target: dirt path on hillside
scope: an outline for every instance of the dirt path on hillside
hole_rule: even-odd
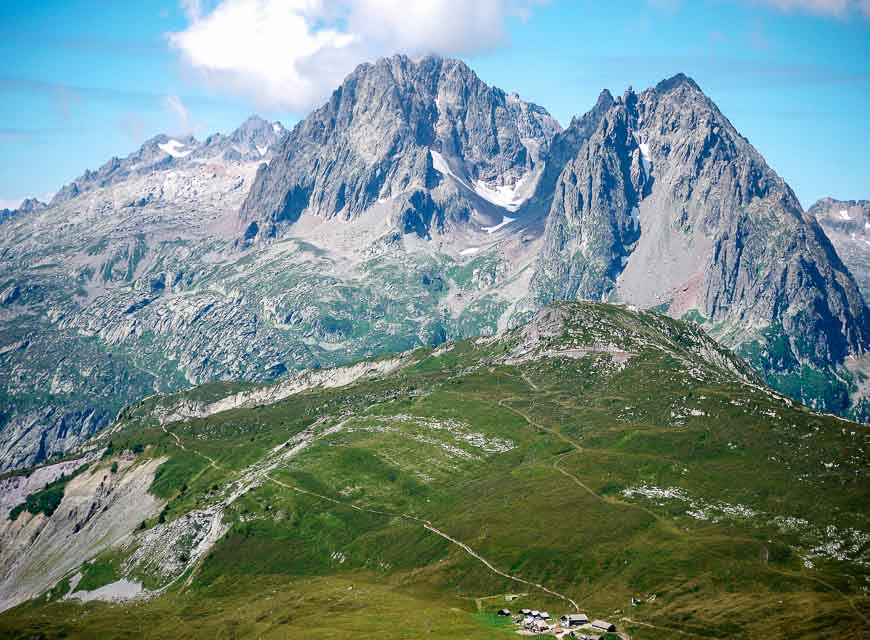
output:
[[[352,503],[343,501],[298,487],[284,482],[270,475],[271,467],[265,466],[261,478],[292,491],[335,504],[342,507],[391,518],[399,518],[411,521],[420,525],[426,530],[461,548],[495,574],[518,583],[535,588],[572,605],[575,611],[580,612],[579,607],[575,601],[567,596],[542,585],[502,571],[468,545],[454,538],[437,528],[428,520],[405,513],[396,513],[359,506]],[[173,432],[168,431],[164,425],[162,430],[173,437],[176,445],[183,450],[187,451],[179,436]],[[207,460],[216,468],[226,471],[232,471],[223,467],[210,457],[195,450],[193,452]],[[195,571],[192,571],[186,583],[187,585],[192,579]]]
[[[575,601],[565,595],[550,589],[540,583],[536,583],[502,571],[496,567],[487,559],[475,551],[468,545],[454,538],[432,525],[431,521],[408,514],[402,513],[395,513],[363,507],[309,491],[283,482],[270,476],[266,477],[274,483],[293,491],[333,503],[342,507],[349,508],[362,512],[370,513],[387,517],[406,519],[421,525],[428,531],[439,536],[462,549],[480,562],[492,572],[502,577],[524,585],[531,586],[571,604],[575,610],[579,612],[579,607]]]
[[[532,427],[548,433],[571,446],[574,450],[558,456],[552,465],[553,469],[570,479],[583,490],[595,497],[607,503],[621,505],[639,509],[651,516],[660,524],[674,533],[683,535],[683,533],[672,519],[664,517],[648,508],[632,502],[626,502],[610,496],[603,496],[598,494],[576,476],[559,466],[563,460],[573,455],[584,452],[583,447],[568,437],[556,430],[544,426],[534,420],[524,411],[506,404],[513,400],[523,400],[516,396],[509,396],[498,401],[497,405],[523,418]],[[774,572],[791,577],[807,579],[823,586],[840,596],[849,606],[860,619],[870,626],[870,618],[862,612],[851,597],[834,586],[820,578],[799,573],[770,568]],[[665,627],[658,627],[652,624],[629,620],[625,620],[648,627],[699,637],[705,637],[698,634]],[[545,395],[551,395],[551,392],[543,391],[523,372],[519,375],[534,390]],[[758,541],[747,538],[746,542],[753,543]],[[563,402],[556,400],[557,404],[564,406]],[[484,397],[480,399],[486,401],[492,402]]]
[[[176,445],[181,449],[186,451],[186,448],[181,441],[178,435],[173,432],[168,431],[165,425],[161,425],[163,432],[169,435],[174,438]]]
[[[529,426],[549,434],[572,447],[573,451],[558,456],[552,465],[553,469],[569,479],[575,484],[597,499],[608,504],[625,506],[645,512],[670,531],[679,533],[679,529],[671,519],[662,516],[642,505],[636,503],[623,501],[613,496],[607,496],[599,494],[586,484],[577,476],[562,468],[560,464],[564,459],[579,453],[586,453],[585,449],[577,442],[555,429],[547,427],[536,421],[527,413],[507,403],[513,400],[523,400],[515,396],[510,396],[497,401],[497,405],[523,418]],[[481,398],[482,401],[493,402],[489,399]]]

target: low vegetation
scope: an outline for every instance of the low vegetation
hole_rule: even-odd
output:
[[[15,521],[25,511],[35,515],[40,513],[50,517],[61,503],[66,487],[70,480],[87,469],[88,465],[84,465],[71,474],[62,476],[39,490],[27,496],[25,502],[18,505],[11,509],[8,516],[10,520]]]
[[[124,426],[111,435],[115,451],[141,446],[140,458],[166,457],[150,490],[167,501],[163,511],[136,531],[129,546],[112,548],[85,569],[82,585],[92,588],[122,577],[165,590],[159,597],[118,605],[64,601],[55,593],[0,614],[0,635],[12,637],[246,637],[515,638],[515,625],[494,615],[501,607],[546,609],[558,615],[573,611],[572,600],[591,617],[608,619],[637,639],[862,636],[870,623],[870,529],[868,467],[870,435],[866,427],[814,413],[766,389],[740,363],[711,344],[697,328],[650,313],[637,314],[612,305],[565,305],[562,317],[499,339],[468,341],[414,352],[400,371],[335,389],[313,388],[277,403],[161,425],[150,413],[151,399],[126,412]],[[185,539],[172,537],[174,570],[164,574],[124,560],[173,525],[195,542],[208,527],[207,516],[219,507],[228,530],[200,560]]]

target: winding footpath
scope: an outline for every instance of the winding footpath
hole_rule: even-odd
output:
[[[407,513],[396,513],[359,506],[352,503],[343,501],[298,487],[281,481],[269,474],[273,467],[268,465],[263,470],[261,478],[289,490],[328,502],[341,507],[391,518],[399,518],[414,522],[420,525],[427,531],[444,539],[452,544],[461,548],[469,555],[477,560],[493,573],[504,578],[539,590],[570,604],[576,612],[580,611],[578,604],[571,598],[547,587],[540,583],[533,582],[500,570],[488,560],[465,543],[452,537],[436,527],[428,520]],[[174,438],[176,446],[183,450],[187,450],[178,435],[162,426],[163,431]],[[208,460],[213,467],[226,470],[213,459],[197,451],[193,452]],[[195,572],[191,572],[185,584],[189,584]]]

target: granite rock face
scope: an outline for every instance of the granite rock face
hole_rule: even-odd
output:
[[[828,237],[839,255],[854,277],[866,302],[870,294],[870,200],[838,200],[831,198],[823,198],[809,208],[808,213],[814,217]]]
[[[707,322],[719,338],[737,349],[782,338],[778,352],[759,353],[764,368],[794,368],[803,363],[826,366],[841,364],[848,355],[863,356],[870,334],[867,311],[853,278],[812,216],[805,214],[792,191],[690,78],[679,75],[639,94],[630,90],[610,108],[559,176],[550,210],[544,244],[533,283],[535,294],[541,302],[564,298],[614,299],[643,307],[659,307],[680,318],[688,314]]]
[[[416,63],[403,55],[359,66],[332,95],[329,102],[308,117],[283,139],[273,162],[261,169],[241,211],[247,240],[261,234],[272,238],[303,215],[352,219],[378,203],[391,202],[399,228],[426,235],[469,221],[477,204],[473,184],[492,189],[515,184],[541,166],[541,158],[560,126],[545,110],[483,83],[463,62],[428,56]],[[444,173],[454,173],[469,193],[449,188],[439,189]]]
[[[3,208],[5,209],[0,209],[0,224],[16,216],[34,213],[45,209],[47,205],[39,200],[34,198],[28,198],[23,200],[19,206],[15,209]]]

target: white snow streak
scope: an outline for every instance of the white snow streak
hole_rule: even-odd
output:
[[[483,231],[489,234],[495,233],[498,230],[516,220],[507,216],[503,216],[502,221],[499,223],[493,226],[482,227]]]
[[[473,187],[468,184],[453,172],[444,156],[437,151],[430,149],[434,169],[445,176],[450,176],[460,184],[490,203],[513,212],[517,210],[525,200],[521,193],[521,186],[531,174],[527,174],[513,185],[492,186],[482,181],[478,180]]]
[[[161,143],[157,145],[162,151],[175,158],[183,158],[190,154],[194,150],[180,151],[185,147],[184,143],[174,139],[170,139],[167,143]]]

